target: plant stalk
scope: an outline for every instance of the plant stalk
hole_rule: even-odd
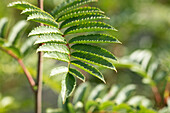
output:
[[[170,76],[168,76],[168,77],[165,89],[164,94],[164,104],[167,105],[167,102],[170,96]]]
[[[22,60],[23,59],[18,58],[12,51],[4,49],[5,48],[0,47],[1,51],[2,50],[15,59],[16,59],[19,64],[23,70],[26,76],[31,88],[33,92],[35,92],[34,88],[35,84],[35,82],[33,78],[28,70],[25,66]]]
[[[159,108],[163,107],[162,106],[161,104],[162,100],[162,99],[157,87],[156,86],[152,86],[152,90],[154,94],[156,103]]]
[[[37,81],[36,86],[37,84],[37,90],[35,95],[36,97],[36,110],[35,108],[36,111],[34,112],[38,113],[42,113],[42,84],[43,70],[43,52],[38,52],[38,64],[37,68],[38,66],[37,71]],[[38,6],[42,11],[43,9],[43,0],[38,0]],[[43,24],[40,24],[40,26],[43,26]],[[40,46],[43,44],[38,45]]]

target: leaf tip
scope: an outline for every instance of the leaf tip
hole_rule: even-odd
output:
[[[28,37],[32,36],[31,31],[28,35]]]
[[[106,83],[106,82],[103,78],[102,82],[103,81],[105,85]]]
[[[106,17],[106,19],[110,19],[110,17]]]
[[[117,43],[121,44],[123,43],[118,40],[117,41],[117,42]]]
[[[114,28],[115,31],[119,31],[118,30]]]
[[[63,100],[63,104],[65,104],[66,100],[66,99],[63,98],[62,102]]]
[[[37,54],[39,51],[39,49],[37,49],[36,52]]]
[[[117,73],[116,67],[115,69],[114,67],[114,71]]]
[[[10,3],[6,6],[8,7],[12,7],[13,5],[14,4]]]

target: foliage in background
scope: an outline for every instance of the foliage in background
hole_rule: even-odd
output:
[[[1,93],[0,95],[0,112],[2,113],[6,113],[14,109],[18,108],[18,102],[17,104],[16,101],[14,105],[14,99],[15,100],[13,97],[7,96],[3,97]]]
[[[52,109],[48,108],[47,111],[47,113],[79,113],[106,112],[122,112],[126,113],[133,112],[133,113],[137,112],[141,113],[143,112],[155,113],[155,111],[147,108],[151,107],[151,101],[146,98],[146,97],[138,95],[134,95],[136,87],[134,84],[130,84],[121,88],[119,86],[115,85],[114,85],[110,88],[109,89],[106,85],[100,84],[94,87],[94,85],[87,83],[81,83],[83,84],[79,85],[75,92],[71,103],[69,98],[63,106],[61,99],[61,98],[59,95],[58,104],[58,109]]]
[[[28,22],[27,22],[24,20],[22,20],[16,23],[13,27],[9,27],[9,23],[8,18],[4,17],[5,18],[0,19],[0,50],[2,50],[0,56],[0,57],[4,56],[3,52],[4,53],[8,54],[11,58],[15,59],[18,61],[27,59],[26,65],[29,65],[27,64],[29,60],[33,62],[35,66],[35,64],[34,60],[36,60],[34,57],[36,56],[31,52],[36,52],[35,48],[37,47],[33,45],[36,39],[36,37],[31,37],[26,39],[27,35],[26,37],[27,34],[24,34],[25,30],[28,26]],[[9,74],[8,78],[9,77],[11,77],[0,82],[2,84],[7,81],[10,81],[12,77],[12,80],[12,81],[18,78],[17,75],[20,76],[23,73],[21,69],[20,68],[16,68],[17,64],[13,63],[10,64],[10,66],[8,66],[9,64],[9,63],[2,66],[0,65],[1,70],[0,71],[2,80],[5,76],[2,75],[4,72]],[[29,104],[31,100],[32,99],[25,99],[25,101],[20,102],[20,104],[16,104],[17,103],[18,103],[18,100],[16,100],[15,99],[15,105],[13,101],[14,99],[11,97],[10,96],[11,101],[9,100],[11,103],[9,109],[7,105],[7,109],[5,105],[5,104],[2,106],[1,111],[6,112],[11,109],[16,110],[18,109],[18,106],[25,108],[25,104]],[[59,83],[60,80],[49,78],[49,76],[45,73],[43,78],[43,82],[56,92],[59,92],[60,88]],[[35,71],[34,67],[28,69],[30,70],[32,75],[35,77]],[[44,67],[47,68],[52,67],[54,64],[55,63],[51,63],[50,65]],[[18,83],[12,82],[13,83],[16,85],[20,85]],[[5,83],[3,87],[0,87],[0,89],[6,86]],[[9,59],[7,55],[5,60]],[[7,70],[5,69],[9,69],[11,70],[7,72],[6,72]],[[2,95],[3,94],[3,90],[1,90]],[[17,74],[16,76],[15,74],[16,72]],[[10,85],[11,81],[10,83],[7,85]],[[23,82],[21,85],[23,86]],[[12,68],[14,68],[15,69],[10,69]],[[12,58],[11,56],[12,54]]]
[[[8,19],[6,18],[2,18],[0,21],[0,47],[3,49],[12,51],[18,58],[23,58],[28,52],[31,48],[36,39],[37,38],[30,38],[25,41],[25,39],[20,37],[24,35],[22,35],[25,30],[25,29],[28,25],[28,23],[26,21],[22,20],[15,24],[15,26],[11,28],[11,29],[8,35],[7,34],[7,30],[6,30],[8,22]]]
[[[156,59],[153,55],[151,51],[147,50],[137,50],[135,51],[128,56],[122,57],[124,58],[119,59],[120,63],[118,64],[119,63],[115,64],[120,68],[127,68],[134,72],[135,72],[143,78],[143,83],[148,84],[151,86],[155,86],[157,84],[162,80],[165,80],[164,82],[166,82],[166,79],[164,78],[168,75],[167,71],[161,69],[160,66],[161,66],[159,61],[157,60]]]

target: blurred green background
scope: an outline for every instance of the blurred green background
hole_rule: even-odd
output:
[[[121,61],[122,57],[129,55],[133,52],[137,50],[142,50],[147,49],[152,53],[153,61],[159,61],[159,71],[166,73],[163,77],[164,81],[159,83],[158,87],[162,95],[166,85],[167,78],[170,72],[170,0],[99,0],[98,3],[93,3],[89,5],[96,6],[103,10],[110,19],[106,21],[116,28],[119,32],[108,32],[119,39],[123,44],[102,44],[102,46],[106,48],[113,53]],[[7,112],[16,113],[32,113],[34,110],[34,96],[31,91],[30,87],[24,74],[22,70],[15,60],[0,50],[0,109],[6,109]],[[152,103],[152,107],[156,109],[154,101],[154,97],[150,87],[142,82],[142,77],[138,74],[124,67],[125,68],[117,68],[118,72],[117,73],[113,71],[109,70],[101,69],[104,74],[108,88],[114,84],[118,85],[121,87],[125,86],[128,84],[135,84],[137,87],[135,91],[135,94],[143,95],[150,99]],[[56,78],[49,78],[50,69],[55,67],[55,65],[60,65],[60,62],[55,62],[52,60],[44,59],[44,71],[43,94],[43,111],[48,108],[57,108],[57,97],[60,90],[60,77]],[[13,8],[7,8],[7,4],[17,0],[0,0],[0,18],[7,17],[10,21],[8,27],[13,26],[18,20],[26,19],[26,15],[20,15],[20,11]],[[34,77],[36,74],[37,56],[34,50],[24,58],[24,62]],[[44,0],[45,10],[49,12],[56,6],[60,4],[64,0]],[[87,74],[87,79],[94,85],[101,83],[100,81],[88,75]],[[28,28],[22,38],[27,38],[26,36],[36,24],[31,22]],[[36,0],[24,0],[33,4],[37,4]],[[79,85],[82,82],[78,81]],[[3,105],[5,101],[7,104]]]

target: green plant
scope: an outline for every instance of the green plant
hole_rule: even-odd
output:
[[[154,93],[156,103],[160,108],[164,106],[167,103],[165,102],[164,104],[164,100],[168,99],[169,95],[166,95],[166,93],[165,85],[167,84],[162,84],[162,86],[159,84],[164,83],[169,83],[168,80],[168,72],[160,68],[161,67],[160,62],[157,58],[154,57],[151,51],[147,50],[136,50],[131,54],[120,59],[120,62],[115,64],[117,68],[127,68],[134,72],[135,72],[143,78],[142,82],[145,84],[148,84],[152,89],[153,95]],[[163,92],[164,96],[160,94],[162,94]],[[166,87],[170,87],[168,86],[166,86]],[[169,91],[167,93],[168,93]]]
[[[0,112],[2,113],[6,113],[11,110],[18,108],[18,103],[13,100],[16,100],[12,97],[8,96],[3,97],[5,96],[2,96],[1,92],[0,95]],[[14,103],[15,103],[15,104],[14,105]]]
[[[51,76],[56,75],[62,74],[64,76],[62,83],[62,89],[61,94],[62,92],[63,103],[67,97],[71,95],[75,87],[76,83],[74,76],[78,78],[83,81],[85,81],[84,75],[75,69],[70,66],[71,64],[84,70],[105,82],[103,76],[100,71],[93,66],[88,64],[84,62],[86,62],[97,65],[116,70],[113,64],[108,61],[117,60],[112,54],[105,49],[101,48],[97,46],[86,44],[89,43],[120,43],[115,37],[104,34],[98,34],[94,33],[89,35],[82,35],[75,36],[75,33],[79,33],[99,31],[116,31],[116,29],[106,23],[97,21],[103,19],[110,19],[105,16],[101,10],[95,7],[78,7],[86,4],[90,2],[94,2],[97,0],[85,0],[81,1],[77,0],[70,0],[63,3],[52,11],[52,15],[44,11],[37,7],[26,2],[14,2],[9,4],[8,6],[17,8],[22,10],[24,10],[20,13],[29,15],[27,20],[38,22],[47,25],[45,26],[40,26],[32,30],[29,34],[29,36],[37,36],[37,41],[36,39],[35,44],[42,44],[37,50],[37,52],[44,52],[43,56],[47,58],[52,58],[69,63],[67,67],[63,66],[58,67],[52,70]],[[62,34],[61,30],[64,28],[68,28]],[[69,35],[73,33],[73,36],[67,40]],[[79,60],[72,60],[72,57],[77,59]],[[60,21],[61,23],[59,27]]]
[[[87,72],[105,82],[104,78],[102,74],[94,65],[96,65],[111,69],[116,70],[114,64],[113,66],[113,61],[116,60],[115,56],[110,52],[103,48],[95,45],[98,43],[120,43],[116,38],[110,35],[104,34],[99,34],[98,31],[117,31],[115,28],[99,20],[110,19],[105,16],[104,12],[99,9],[95,7],[84,6],[85,4],[98,1],[96,0],[69,0],[64,2],[53,10],[51,14],[43,10],[43,0],[38,0],[39,7],[33,5],[27,2],[20,1],[11,3],[7,6],[22,10],[24,10],[20,13],[28,15],[27,20],[36,22],[40,23],[40,26],[33,29],[28,36],[33,40],[37,39],[34,44],[39,45],[37,50],[38,54],[38,61],[37,82],[35,82],[31,75],[24,65],[22,61],[19,57],[21,57],[11,53],[9,48],[3,49],[5,48],[0,48],[9,54],[17,60],[23,68],[26,75],[32,88],[36,95],[37,112],[41,113],[41,101],[42,79],[42,55],[47,58],[50,58],[66,62],[69,64],[67,66],[63,66],[57,67],[51,71],[51,76],[58,75],[63,75],[62,86],[61,95],[62,93],[62,99],[65,103],[66,98],[70,96],[74,90],[76,85],[75,77],[76,77],[84,82],[86,77],[79,71],[73,66],[75,66]],[[0,44],[5,47],[11,46],[15,45],[15,40],[13,39],[11,40],[6,45],[4,40],[0,40]],[[4,26],[2,26],[2,35],[4,34],[3,32]],[[19,53],[17,50],[11,52]],[[28,47],[32,47],[31,43]],[[92,32],[88,35],[87,32]]]
[[[21,35],[23,37],[24,31],[28,25],[28,23],[24,20],[19,21],[18,23],[13,26],[9,32],[8,36],[7,34],[8,30],[6,29],[7,27],[8,19],[6,18],[2,18],[0,21],[0,49],[2,50],[11,56],[15,59],[16,59],[18,63],[19,63],[27,77],[28,81],[29,81],[32,88],[33,90],[34,83],[35,85],[33,78],[32,79],[31,75],[28,70],[25,66],[22,60],[34,47],[33,46],[34,41],[35,43],[36,38],[33,38],[31,37],[26,40],[24,39],[25,38],[21,39]]]
[[[68,99],[65,104],[62,104],[61,98],[59,95],[58,104],[58,108],[56,109],[47,108],[47,113],[89,113],[115,112],[119,112],[128,113],[131,111],[132,113],[137,112],[142,112],[142,110],[146,112],[150,112],[149,111],[154,113],[156,112],[148,108],[151,107],[151,101],[145,97],[143,96],[138,95],[134,95],[136,87],[134,84],[130,84],[126,86],[122,87],[120,87],[116,85],[114,85],[110,88],[109,89],[106,85],[100,84],[94,87],[94,85],[87,82],[80,85],[79,85],[75,92],[71,103],[70,100],[72,99]]]
[[[27,78],[30,83],[32,90],[34,91],[33,87],[34,83],[32,76],[31,75],[28,70],[24,64],[25,62],[22,60],[25,58],[34,50],[36,46],[34,48],[33,43],[35,42],[36,38],[31,38],[31,37],[27,39],[25,38],[26,36],[24,33],[26,29],[28,26],[28,22],[27,22],[24,20],[22,20],[18,22],[13,26],[8,26],[9,21],[8,18],[4,17],[5,18],[0,19],[0,50],[1,50],[5,53],[6,53],[10,56],[16,60],[23,70]],[[14,110],[18,109],[21,104],[17,104],[19,103],[14,99],[15,98],[6,96],[7,97],[2,97],[2,95],[0,95],[0,112],[4,112],[3,113],[11,111],[9,110]],[[1,82],[1,87],[2,87],[3,86],[3,82]],[[11,65],[8,67],[12,67]],[[2,93],[3,95],[3,90],[2,92],[0,91]],[[7,71],[7,69],[4,70]],[[2,64],[0,67],[1,68]],[[4,64],[3,66],[5,67]],[[12,71],[11,69],[10,72]],[[2,74],[1,77],[3,76]],[[2,53],[1,55],[3,55]],[[32,80],[33,82],[31,82]],[[5,87],[5,84],[4,85]]]

